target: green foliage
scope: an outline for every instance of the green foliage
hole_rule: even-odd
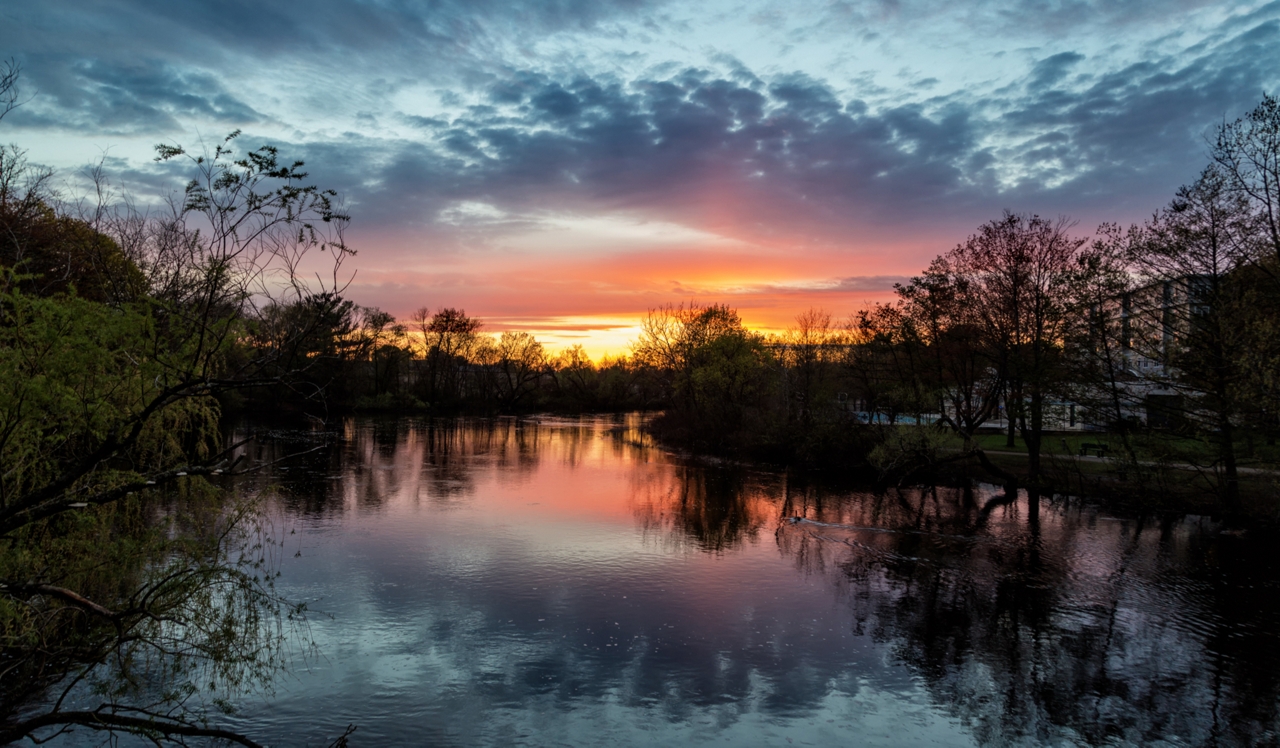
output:
[[[0,477],[0,526],[6,527],[12,511],[42,488],[63,481],[66,467],[86,460],[105,443],[126,438],[128,431],[137,430],[133,449],[87,474],[75,477],[60,491],[67,498],[91,496],[131,481],[176,459],[201,459],[209,454],[217,437],[217,404],[211,397],[164,398],[165,384],[174,369],[174,360],[186,360],[196,345],[189,342],[155,356],[156,326],[147,306],[110,307],[73,296],[54,298],[31,297],[10,283],[8,291],[0,291],[0,460],[7,467]]]
[[[42,201],[35,200],[5,199],[4,185],[0,182],[0,266],[22,274],[10,277],[8,283],[17,283],[30,292],[41,295],[63,294],[74,291],[79,297],[102,302],[120,303],[138,300],[146,292],[146,280],[141,271],[125,254],[116,241],[81,219],[59,215]],[[13,155],[13,150],[0,147],[0,162]],[[0,174],[7,165],[0,163]]]
[[[930,426],[908,426],[888,427],[883,430],[883,440],[874,446],[868,456],[868,463],[884,476],[899,476],[921,467],[936,464],[943,455],[944,450],[954,449],[949,432]]]
[[[266,682],[279,663],[289,617],[301,612],[284,604],[270,589],[269,560],[255,505],[226,502],[222,492],[196,475],[172,475],[174,466],[207,464],[219,447],[218,403],[209,395],[168,396],[166,385],[176,360],[191,355],[198,344],[190,341],[156,356],[157,326],[148,305],[113,307],[72,296],[31,297],[11,284],[0,296],[0,528],[0,716],[7,720],[44,686],[59,685],[67,704],[93,700],[112,714],[132,713],[140,706],[184,723],[206,697]],[[120,446],[105,455],[103,445]]]
[[[760,336],[734,328],[707,340],[693,350],[693,363],[688,378],[682,381],[676,393],[691,403],[694,410],[712,429],[736,429],[741,426],[750,405],[757,404],[770,393],[772,356]]]
[[[761,336],[746,330],[736,312],[726,305],[667,307],[650,312],[644,323],[642,336],[635,346],[634,359],[658,376],[668,408],[654,426],[670,439],[713,451],[734,451],[745,447],[748,432],[759,432],[768,419],[763,417],[764,409],[777,401],[775,359]]]
[[[312,291],[295,274],[299,261],[310,248],[333,250],[335,271],[349,251],[341,241],[342,215],[332,193],[302,183],[301,163],[283,166],[270,146],[234,160],[228,139],[211,154],[191,159],[197,173],[174,215],[147,217],[100,205],[96,224],[60,213],[45,187],[47,173],[31,171],[11,148],[0,159],[0,220],[5,221],[0,267],[0,743],[44,736],[75,724],[94,730],[135,732],[156,741],[205,736],[254,746],[250,739],[208,724],[241,688],[266,685],[282,663],[304,611],[281,600],[271,587],[273,542],[260,505],[227,494],[209,479],[234,467],[231,450],[223,450],[219,398],[243,389],[295,385],[317,359],[349,349],[351,306],[330,287]],[[161,147],[161,160],[185,155],[178,147]]]

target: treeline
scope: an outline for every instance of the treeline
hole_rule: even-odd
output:
[[[579,344],[552,355],[528,332],[485,333],[482,321],[456,308],[418,309],[406,323],[379,309],[362,307],[329,293],[264,307],[246,328],[245,355],[261,350],[281,351],[279,366],[289,374],[275,384],[229,400],[238,407],[289,407],[315,414],[347,410],[434,414],[663,410],[655,425],[668,440],[694,449],[772,458],[830,462],[830,440],[847,442],[847,431],[859,422],[844,396],[849,383],[832,365],[842,354],[844,339],[828,314],[815,311],[801,316],[797,328],[779,336],[766,336],[747,329],[734,309],[719,304],[669,306],[649,311],[630,353],[593,362]]]
[[[279,364],[291,374],[273,386],[230,401],[238,407],[266,402],[319,415],[350,410],[433,413],[507,413],[540,410],[599,411],[644,409],[660,405],[659,394],[649,386],[650,379],[625,357],[592,362],[579,344],[552,356],[532,334],[516,330],[492,334],[482,331],[482,321],[456,308],[418,309],[406,324],[378,308],[362,307],[331,292],[265,307],[254,321],[244,344],[247,350],[270,348],[286,352]]]
[[[577,345],[554,355],[524,331],[491,333],[462,310],[421,308],[404,321],[342,298],[337,287],[243,307],[229,360],[271,361],[266,385],[222,391],[223,405],[295,409],[321,416],[352,409],[431,413],[634,410],[662,410],[652,427],[670,442],[701,450],[813,464],[871,466],[889,475],[967,458],[1005,479],[1014,477],[990,453],[1011,449],[1026,453],[1018,478],[1034,484],[1045,478],[1045,460],[1092,442],[1064,437],[1072,432],[1106,434],[1092,440],[1094,453],[1106,455],[1119,473],[1147,483],[1168,478],[1170,468],[1190,469],[1230,507],[1239,503],[1242,466],[1280,463],[1274,447],[1280,424],[1280,103],[1268,95],[1248,115],[1218,128],[1203,172],[1141,226],[1102,225],[1090,236],[1077,235],[1070,219],[1008,213],[987,223],[896,290],[895,302],[868,307],[840,321],[812,309],[780,336],[751,332],[728,306],[688,304],[650,310],[628,355],[593,363]],[[90,246],[95,234],[58,246]],[[116,272],[112,285],[129,286],[128,273]]]

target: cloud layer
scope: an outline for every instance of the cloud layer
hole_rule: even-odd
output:
[[[1280,81],[1280,4],[1103,3],[1033,0],[1018,3],[852,2],[710,4],[696,11],[660,2],[496,2],[244,4],[118,2],[0,10],[0,53],[12,53],[24,66],[33,100],[5,121],[8,137],[30,146],[35,157],[65,168],[69,143],[124,144],[120,173],[142,185],[156,177],[141,145],[239,129],[304,157],[317,179],[344,192],[355,216],[361,275],[351,291],[401,314],[422,302],[466,305],[478,314],[517,319],[628,314],[688,294],[728,298],[763,323],[776,324],[812,303],[841,313],[877,296],[1002,209],[1077,216],[1082,233],[1101,220],[1134,221],[1157,207],[1204,165],[1204,135],[1225,118],[1240,115]]]

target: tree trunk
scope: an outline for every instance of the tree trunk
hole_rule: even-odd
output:
[[[1029,462],[1029,481],[1033,486],[1037,483],[1040,471],[1040,463],[1043,423],[1043,393],[1037,388],[1033,388],[1030,400],[1030,428],[1027,428],[1024,420],[1023,438],[1027,446]]]
[[[1016,426],[1015,415],[1014,398],[1011,390],[1008,390],[1005,397],[1007,429],[1006,442],[1005,447],[1012,448],[1016,447],[1015,438],[1015,432]]]
[[[1220,452],[1223,463],[1225,485],[1224,490],[1226,507],[1233,511],[1239,508],[1240,502],[1240,496],[1237,463],[1233,440],[1233,428],[1228,417],[1224,413],[1220,423]]]

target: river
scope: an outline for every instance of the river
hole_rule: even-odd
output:
[[[859,489],[806,481],[788,473],[678,456],[651,444],[633,415],[483,420],[350,419],[335,433],[263,429],[249,457],[262,463],[329,441],[331,445],[267,467],[240,490],[272,487],[272,520],[288,530],[277,583],[285,597],[308,601],[315,654],[298,658],[270,697],[245,699],[231,725],[273,745],[324,744],[355,722],[354,745],[657,746],[1259,745],[1280,742],[1280,563],[1275,536],[1229,533],[1208,517],[1119,517],[1081,500],[1043,499],[1034,513],[1025,495],[1009,503],[996,486]]]

